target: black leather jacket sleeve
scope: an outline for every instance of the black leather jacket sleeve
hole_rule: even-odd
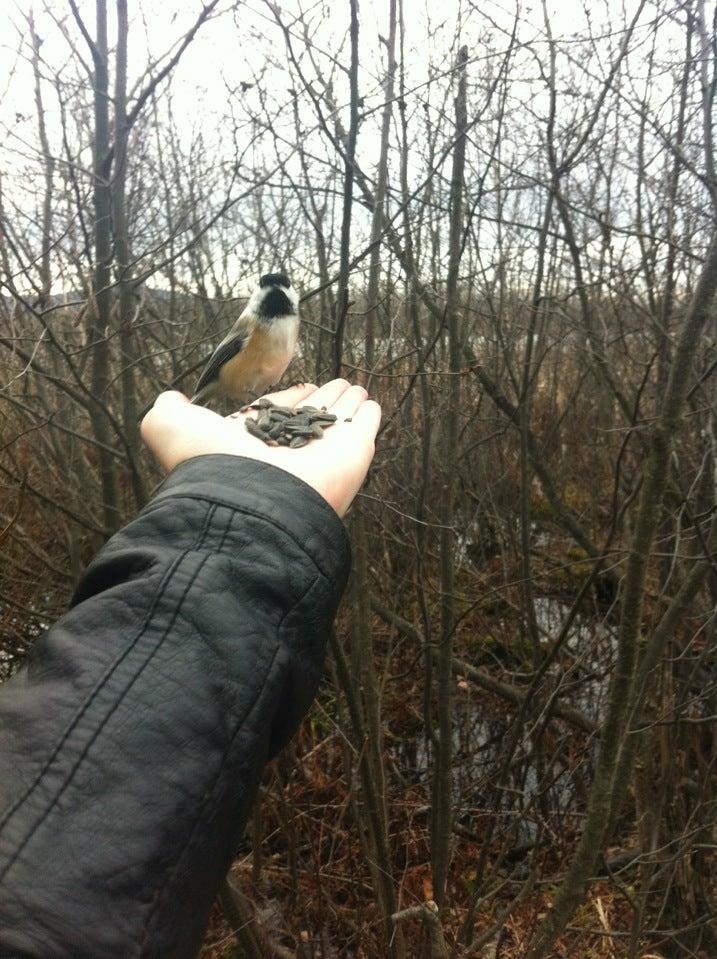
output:
[[[194,956],[200,945],[210,907],[243,831],[265,762],[290,738],[313,699],[322,671],[326,638],[348,575],[350,551],[344,527],[330,506],[313,490],[284,471],[249,459],[220,455],[197,457],[177,467],[142,513],[108,542],[87,569],[68,613],[39,640],[30,660],[0,690],[0,956],[75,959]]]

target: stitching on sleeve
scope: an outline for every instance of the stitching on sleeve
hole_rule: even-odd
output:
[[[204,544],[210,525],[212,519],[213,519],[217,509],[217,504],[212,503],[212,504],[208,510],[202,530],[192,547],[192,550],[201,549]]]
[[[233,523],[234,513],[230,510],[227,522],[217,552],[221,553],[223,550],[225,542]]]
[[[277,644],[271,659],[267,666],[266,676],[254,699],[237,722],[237,726],[223,755],[211,786],[210,795],[213,795],[218,781],[221,776],[236,739],[255,709],[257,703],[264,691],[267,679],[272,673],[277,656],[282,647],[282,643],[279,636],[285,622],[301,604],[317,583],[317,576],[303,593],[283,616],[277,626]],[[203,804],[185,844],[171,871],[167,876],[155,895],[155,902],[147,916],[142,941],[138,945],[137,958],[141,958],[149,935],[151,922],[165,895],[166,891],[172,884],[183,860],[192,846],[194,836],[198,827],[203,820],[203,811],[206,804]]]
[[[102,690],[111,676],[135,647],[143,634],[163,597],[167,587],[177,569],[189,553],[201,547],[207,533],[211,519],[217,507],[213,505],[207,511],[204,524],[192,547],[182,552],[170,566],[161,580],[149,610],[132,641],[108,667],[87,698],[78,709],[67,728],[54,749],[25,791],[8,809],[0,821],[0,831],[4,828],[20,807],[24,804],[53,764],[58,754],[96,697]],[[34,825],[26,838],[0,871],[0,879],[6,874],[28,841],[59,797],[59,794],[45,812],[38,823]],[[130,687],[128,685],[122,694],[122,698]],[[85,755],[84,750],[77,765]],[[108,715],[103,722],[109,720]]]
[[[4,827],[19,807],[25,801],[47,771],[55,759],[58,753],[93,700],[96,695],[103,687],[108,677],[118,666],[134,645],[134,640],[110,666],[73,717],[68,727],[55,748],[26,790],[7,811],[0,821],[0,830]],[[138,633],[140,635],[162,597],[173,572],[183,556],[178,558],[166,572],[159,586],[156,596]]]
[[[300,549],[311,560],[313,564],[326,579],[333,583],[334,579],[321,565],[315,555],[307,550],[305,542],[301,540],[289,529],[269,515],[227,501],[223,499],[216,498],[211,501],[216,505],[225,507],[236,513],[248,516],[265,522],[279,530],[292,540]],[[206,497],[187,493],[178,493],[173,496],[167,496],[162,500],[162,504],[172,499],[176,500],[187,499],[207,502]],[[146,508],[142,515],[145,516],[151,514],[152,509]],[[159,502],[154,508],[160,509]],[[336,522],[341,522],[336,515]],[[327,505],[327,509],[331,510],[331,507]]]
[[[183,860],[192,845],[195,832],[203,819],[203,809],[206,804],[202,804],[202,809],[197,817],[191,832],[171,871],[166,877],[155,895],[155,901],[146,918],[142,940],[138,945],[137,958],[144,956],[144,950],[150,931],[150,926],[156,912],[159,907],[167,889],[173,882]],[[231,751],[234,742],[248,720],[264,690],[266,684],[262,684],[251,704],[244,713],[238,722],[229,744],[223,755],[211,786],[210,795],[213,795],[218,781],[221,776],[225,766],[227,757]],[[267,678],[271,673],[281,646],[278,642],[270,661],[267,665]]]
[[[185,586],[174,613],[159,641],[148,655],[121,692],[116,698],[109,711],[101,721],[85,746],[69,772],[64,782],[37,822],[31,827],[25,838],[18,846],[14,853],[8,857],[8,862],[0,873],[0,878],[5,876],[34,834],[42,825],[50,814],[70,784],[85,758],[107,724],[123,701],[126,695],[154,656],[161,647],[173,626],[186,597],[209,557],[205,555]],[[133,644],[133,647],[144,631],[143,629]]]

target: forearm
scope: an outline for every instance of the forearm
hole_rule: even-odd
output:
[[[192,956],[198,946],[211,902],[243,829],[265,760],[292,734],[314,695],[322,670],[325,641],[348,573],[349,551],[343,527],[323,499],[289,474],[252,460],[221,456],[190,460],[177,469],[142,515],[112,539],[86,572],[70,612],[41,640],[30,664],[0,690],[0,786],[4,811],[0,820],[0,954],[49,957]]]

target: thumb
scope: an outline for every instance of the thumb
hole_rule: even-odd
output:
[[[175,416],[191,405],[189,399],[179,391],[166,391],[158,395],[152,407],[143,418],[140,427],[140,433],[144,442],[153,450],[159,438],[158,431],[165,429],[173,424]]]

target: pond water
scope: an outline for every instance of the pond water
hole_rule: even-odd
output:
[[[456,681],[453,709],[453,792],[458,821],[471,822],[489,806],[495,810],[495,787],[516,714],[515,707],[502,702],[466,680]],[[581,613],[574,619],[562,652],[550,669],[548,681],[562,685],[561,701],[576,708],[596,723],[604,713],[607,689],[606,669],[613,659],[615,645],[614,628],[603,618]],[[563,740],[545,762],[542,775],[551,781],[544,789],[545,801],[557,816],[577,810],[579,795],[574,774],[576,764],[591,760],[595,745],[588,736],[561,722],[555,726]],[[521,811],[534,805],[540,779],[533,754],[533,745],[528,728],[522,730],[510,769],[503,781],[502,815],[519,822],[518,835],[523,839],[532,839],[536,826],[530,814],[523,817]],[[421,784],[429,796],[433,758],[422,733],[403,734],[399,732],[388,739],[386,746],[398,775],[408,784]],[[8,609],[0,607],[0,683],[12,674],[46,624],[38,619],[25,624]],[[542,642],[549,645],[559,634],[570,608],[562,599],[541,595],[535,599],[535,611]],[[501,675],[494,660],[490,666],[491,674],[512,685],[525,685],[530,677],[517,671],[521,667],[505,665]],[[495,626],[504,636],[519,628],[516,621],[496,617]],[[472,647],[480,651],[480,640]],[[458,655],[470,658],[463,649]]]
[[[453,705],[453,793],[457,816],[472,819],[489,804],[495,809],[494,789],[516,715],[516,707],[501,702],[470,682],[458,680]],[[559,701],[579,709],[596,723],[604,713],[607,690],[606,664],[612,661],[615,645],[614,628],[600,619],[580,613],[573,622],[565,644],[564,655],[559,656],[549,673],[551,683],[560,682],[563,691]],[[543,770],[545,802],[555,815],[561,816],[576,810],[580,796],[574,773],[575,766],[592,759],[596,743],[585,734],[561,722],[556,727],[557,735],[549,734]],[[533,754],[533,743],[527,728],[522,730],[511,767],[504,781],[503,809],[512,817],[534,803],[540,779]],[[409,783],[421,783],[428,793],[433,759],[422,733],[396,738],[387,744],[397,771]],[[569,610],[566,602],[550,597],[537,597],[535,605],[538,624],[546,644],[558,636]],[[529,677],[506,671],[502,676],[496,675],[495,665],[490,665],[491,674],[512,685],[525,685]],[[521,823],[519,832],[522,839],[532,838],[536,829],[531,817],[527,816]]]

